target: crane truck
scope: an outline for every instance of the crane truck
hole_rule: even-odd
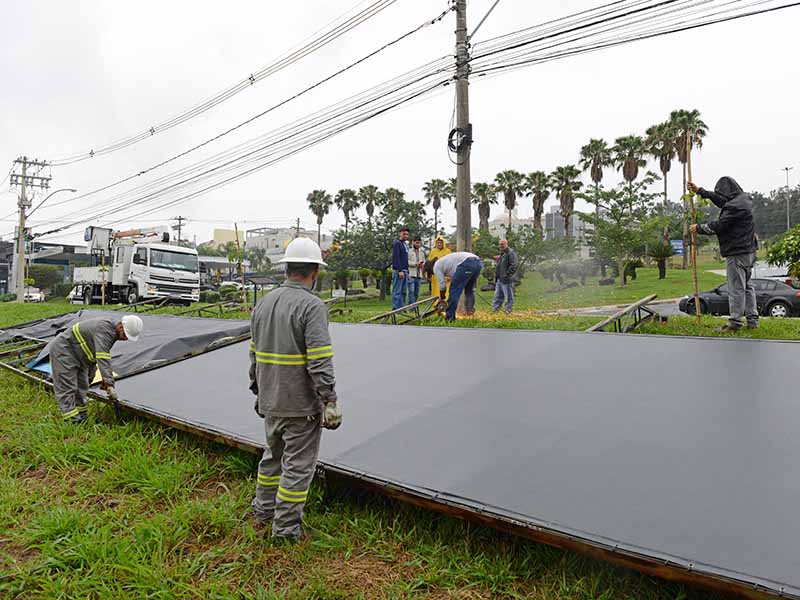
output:
[[[90,245],[93,266],[75,268],[73,278],[75,286],[74,293],[83,299],[84,304],[101,303],[125,303],[130,304],[149,299],[164,298],[186,305],[199,301],[200,283],[198,255],[195,249],[171,245],[169,233],[165,227],[148,228],[120,231],[97,227],[87,227],[84,238]]]

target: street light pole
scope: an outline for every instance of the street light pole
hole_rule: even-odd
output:
[[[789,172],[795,168],[786,166],[782,169],[786,174],[786,208],[787,228],[787,232],[790,228],[790,200],[789,177]]]
[[[57,190],[56,190],[51,193],[47,196],[35,207],[28,213],[26,218],[30,218],[31,215],[35,212],[51,197],[56,194],[60,192],[67,191],[75,193],[79,190],[72,188],[62,188]]]

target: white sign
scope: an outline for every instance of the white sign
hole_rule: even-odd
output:
[[[332,298],[336,298],[336,299],[340,298],[344,298],[346,293],[345,290],[341,290],[337,289],[332,291]]]

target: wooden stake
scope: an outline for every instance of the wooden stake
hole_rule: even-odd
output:
[[[235,239],[237,251],[237,263],[238,273],[241,278],[242,292],[241,299],[243,308],[245,311],[249,310],[247,299],[247,292],[245,284],[245,278],[243,266],[243,259],[244,259],[238,236],[238,224],[235,222]]]
[[[698,277],[697,256],[697,236],[695,231],[691,231],[691,258],[693,274],[694,294],[696,321],[697,325],[701,325],[702,319],[702,306],[700,302]],[[693,132],[687,131],[686,141],[688,181],[693,182],[692,175],[691,150],[692,150],[692,138]],[[696,209],[694,199],[694,193],[690,193],[690,203],[691,225],[696,225]]]

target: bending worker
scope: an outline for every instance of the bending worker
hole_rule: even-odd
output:
[[[445,238],[442,236],[438,236],[435,241],[434,247],[430,252],[427,258],[429,262],[444,257],[452,252],[447,246]],[[439,284],[438,280],[435,276],[431,276],[431,295],[439,295]],[[449,282],[447,282],[445,300],[449,295]]]
[[[455,252],[429,262],[426,268],[428,275],[434,274],[438,281],[439,289],[440,304],[447,303],[446,314],[446,320],[453,322],[456,318],[456,312],[461,294],[465,294],[465,312],[468,317],[474,314],[475,297],[474,288],[478,280],[482,267],[480,259],[474,254],[467,252]],[[446,301],[446,287],[448,278],[450,282],[449,300]]]
[[[254,310],[251,321],[250,388],[257,396],[254,410],[264,419],[266,447],[258,467],[256,494],[252,502],[253,515],[256,526],[261,527],[272,520],[272,537],[277,542],[295,542],[315,535],[302,522],[304,506],[317,463],[322,428],[335,429],[341,425],[342,417],[337,401],[327,309],[321,299],[311,293],[320,267],[325,266],[319,246],[310,239],[296,238],[287,247],[285,257],[280,262],[286,264],[286,280],[281,287],[262,297]]]
[[[143,323],[140,317],[128,314],[120,319],[104,318],[90,319],[76,323],[56,337],[50,349],[50,356],[55,397],[64,420],[74,423],[80,423],[86,420],[86,396],[98,368],[102,379],[101,388],[106,391],[110,400],[115,403],[117,399],[111,365],[111,349],[118,340],[136,341],[143,330]]]

